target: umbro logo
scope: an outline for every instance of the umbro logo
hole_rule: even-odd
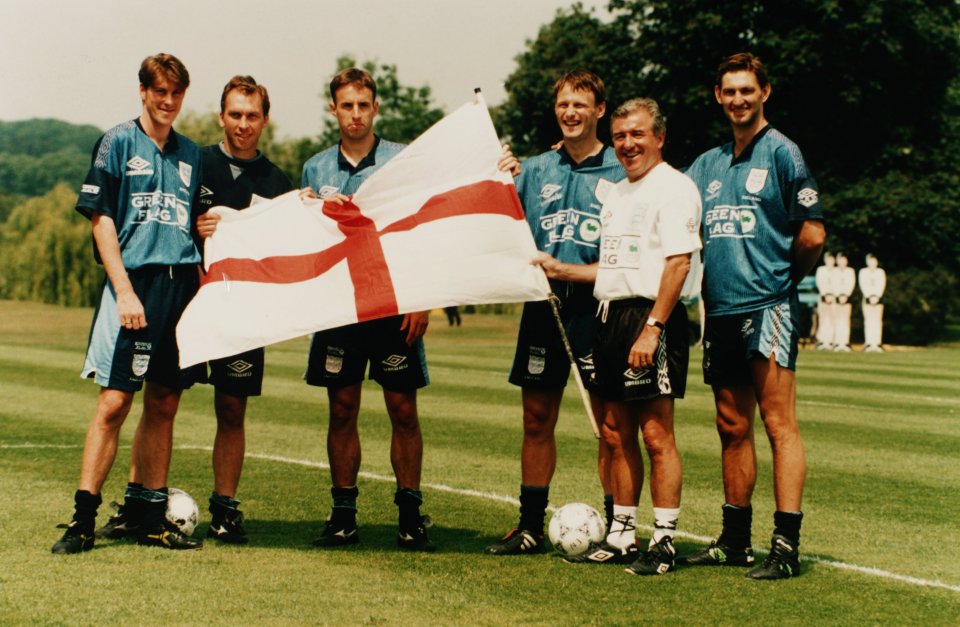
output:
[[[214,192],[212,190],[205,186],[201,186],[199,195],[202,197],[213,195]]]
[[[615,553],[603,549],[599,549],[589,556],[590,561],[600,562],[604,562],[616,557]]]
[[[126,164],[128,168],[127,175],[151,175],[154,173],[151,167],[151,163],[139,156],[135,156],[128,160]]]
[[[396,355],[392,355],[381,362],[385,365],[392,368],[396,368],[405,362],[406,362],[407,358],[406,356]]]
[[[797,198],[798,203],[807,208],[811,207],[818,202],[818,194],[817,190],[810,188],[805,188],[798,191]]]
[[[241,373],[245,372],[253,367],[254,365],[239,359],[227,365],[228,368],[237,373]]]
[[[550,201],[559,198],[558,192],[562,191],[562,186],[555,184],[547,184],[542,187],[539,196],[545,201]]]
[[[707,186],[706,190],[708,194],[713,194],[717,192],[722,187],[722,183],[718,180],[714,180]]]
[[[410,541],[414,540],[414,536],[411,535],[403,532],[399,533],[399,538],[403,541],[409,542]]]
[[[357,533],[356,529],[342,529],[333,534],[345,539],[349,538],[353,536]],[[404,539],[413,539],[411,537]]]
[[[648,371],[647,369],[640,370],[631,368],[628,368],[624,373],[624,377],[628,379],[636,381],[640,379],[646,375]]]

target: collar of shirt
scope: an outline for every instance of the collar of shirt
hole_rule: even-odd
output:
[[[608,145],[604,144],[598,153],[587,157],[577,164],[562,145],[556,150],[560,157],[561,162],[569,165],[574,170],[590,167],[597,167],[603,165],[605,152]]]
[[[341,150],[338,147],[338,166],[341,170],[345,170],[352,175],[359,171],[376,163],[375,155],[380,142],[380,137],[375,135],[375,141],[370,151],[355,166],[349,162]]]
[[[178,144],[177,135],[172,126],[171,128],[166,142],[161,150],[162,155],[171,152],[175,152],[178,148]],[[134,121],[140,131],[149,137],[142,125],[138,116]]]
[[[755,135],[739,156],[734,157],[731,162],[731,165],[735,164],[739,162],[747,161],[751,158],[754,147],[760,139],[768,133],[773,127],[768,123],[761,129]],[[732,154],[734,146],[732,141],[730,145],[731,154]]]

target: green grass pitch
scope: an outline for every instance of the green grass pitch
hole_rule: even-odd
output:
[[[319,532],[331,505],[325,447],[326,395],[302,382],[308,340],[302,338],[269,348],[264,396],[249,403],[247,456],[239,493],[252,543],[240,548],[207,542],[202,551],[175,553],[107,539],[83,555],[55,556],[48,551],[70,514],[79,468],[83,436],[94,406],[96,386],[79,378],[91,311],[0,301],[0,624],[601,624],[656,623],[955,624],[960,621],[960,349],[949,347],[871,354],[801,353],[798,378],[799,409],[809,464],[802,543],[803,575],[781,583],[747,581],[740,569],[680,569],[661,577],[637,579],[614,566],[573,566],[552,555],[499,558],[482,555],[482,548],[515,524],[519,477],[520,393],[506,383],[517,317],[465,315],[462,328],[449,328],[441,315],[434,316],[426,341],[432,384],[418,396],[425,441],[424,510],[436,521],[430,536],[441,548],[433,555],[399,553],[394,544],[396,517],[389,454],[389,425],[377,385],[367,385],[360,421],[363,450],[359,546],[338,550],[318,550],[308,544]],[[677,433],[685,476],[678,548],[682,554],[698,547],[719,531],[721,492],[719,453],[710,392],[701,382],[700,351],[693,350],[688,397],[677,404]],[[201,535],[210,519],[205,507],[212,485],[209,450],[214,432],[211,388],[201,386],[185,393],[177,421],[170,485],[190,491],[201,506]],[[550,494],[553,506],[576,500],[602,505],[595,469],[596,445],[574,389],[568,389],[558,428],[559,464]],[[759,480],[754,500],[754,546],[761,550],[769,541],[773,508],[769,446],[758,433]],[[120,453],[104,491],[104,500],[121,499],[129,462],[129,445],[138,413],[137,404],[123,431]],[[641,497],[640,523],[652,522],[647,489]]]

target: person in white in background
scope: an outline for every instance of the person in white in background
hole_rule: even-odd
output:
[[[835,286],[836,270],[836,257],[829,252],[824,254],[824,264],[817,268],[815,276],[816,284],[819,294],[819,301],[817,307],[817,324],[816,337],[818,350],[829,350],[834,346],[836,298]]]
[[[837,268],[835,293],[837,298],[837,303],[835,307],[835,332],[834,351],[850,352],[850,329],[852,306],[850,300],[856,287],[856,272],[848,266],[848,259],[842,252],[836,255]]]
[[[886,284],[886,272],[879,267],[878,259],[873,254],[867,254],[865,259],[867,266],[859,270],[858,277],[860,289],[863,295],[862,307],[864,323],[864,352],[883,352],[882,341],[883,309],[882,298]]]

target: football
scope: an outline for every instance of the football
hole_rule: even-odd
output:
[[[553,515],[549,523],[548,534],[554,549],[560,554],[569,556],[577,555],[586,551],[591,542],[601,542],[606,534],[606,525],[603,517],[597,510],[590,506],[582,503],[569,503],[559,508]]]
[[[174,488],[170,488],[168,492],[166,519],[173,524],[185,535],[190,536],[196,528],[199,518],[199,509],[194,499],[186,492],[182,490]]]

